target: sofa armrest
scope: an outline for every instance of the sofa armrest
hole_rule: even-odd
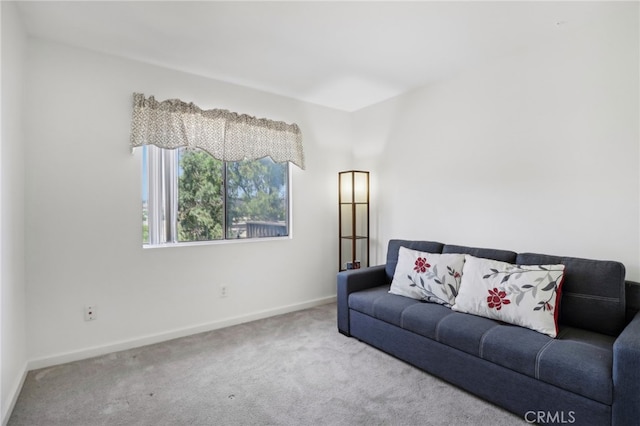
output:
[[[337,275],[337,316],[338,328],[341,333],[350,336],[348,299],[351,293],[382,285],[387,284],[388,280],[385,271],[385,265],[380,265],[367,268],[358,269],[339,272]]]
[[[640,313],[637,313],[615,341],[613,348],[613,381],[614,389],[612,413],[612,425],[628,425],[635,424],[640,416]]]
[[[630,321],[634,317],[636,313],[640,312],[640,283],[632,281],[627,280],[625,283],[625,293],[627,316],[627,321]]]

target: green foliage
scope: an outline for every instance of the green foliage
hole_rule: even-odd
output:
[[[243,219],[258,221],[269,221],[273,222],[286,220],[287,209],[285,187],[287,176],[287,169],[286,165],[274,163],[271,159],[266,158],[258,160],[227,163],[227,182],[228,186],[227,201],[228,219],[231,224]]]
[[[149,232],[148,217],[148,213],[145,206],[144,208],[143,206],[142,219],[143,226],[142,229],[142,238],[143,244],[145,244],[149,243]]]
[[[223,216],[223,195],[222,162],[215,159],[207,153],[200,150],[184,149],[180,157],[180,167],[181,173],[178,179],[178,231],[179,241],[202,241],[219,239],[223,238],[222,220]]]
[[[180,175],[178,179],[178,229],[180,241],[201,241],[225,238],[223,230],[224,198],[223,171],[224,163],[211,157],[208,153],[198,150],[190,150],[184,149],[180,158]],[[233,162],[226,163],[227,192],[227,216],[228,238],[233,237],[232,225],[238,225],[248,220],[277,222],[286,220],[287,210],[286,194],[287,166],[274,163],[269,157],[262,160]]]

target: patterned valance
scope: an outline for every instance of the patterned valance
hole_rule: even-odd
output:
[[[187,103],[177,99],[172,99],[159,102],[152,96],[145,98],[144,94],[134,93],[134,99],[131,132],[131,148],[148,144],[155,145],[162,148],[195,147],[208,152],[215,158],[226,161],[240,161],[246,159],[253,160],[269,156],[276,162],[291,162],[301,168],[305,169],[301,130],[297,125],[255,117],[219,109],[203,110],[192,103]]]

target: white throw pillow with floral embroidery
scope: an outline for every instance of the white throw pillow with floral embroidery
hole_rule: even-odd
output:
[[[456,301],[451,310],[468,313],[494,319],[529,328],[555,338],[558,332],[557,321],[561,290],[564,274],[564,265],[518,265],[466,255],[463,271],[463,276]]]
[[[397,264],[389,293],[440,304],[450,307],[454,302],[458,293],[464,260],[464,254],[438,254],[422,252],[400,246]]]

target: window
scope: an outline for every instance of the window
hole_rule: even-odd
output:
[[[130,148],[143,147],[143,198],[142,202],[143,244],[150,246],[206,241],[289,236],[290,229],[290,163],[304,169],[304,156],[301,131],[298,125],[217,109],[204,110],[193,103],[174,98],[159,102],[152,96],[146,97],[140,93],[134,93],[130,141]]]
[[[163,149],[152,145],[145,145],[142,152],[143,170],[143,244],[151,246],[176,243],[289,236],[289,202],[290,196],[289,163],[276,163],[268,157],[260,159],[234,162],[215,159],[208,153],[196,148]]]

